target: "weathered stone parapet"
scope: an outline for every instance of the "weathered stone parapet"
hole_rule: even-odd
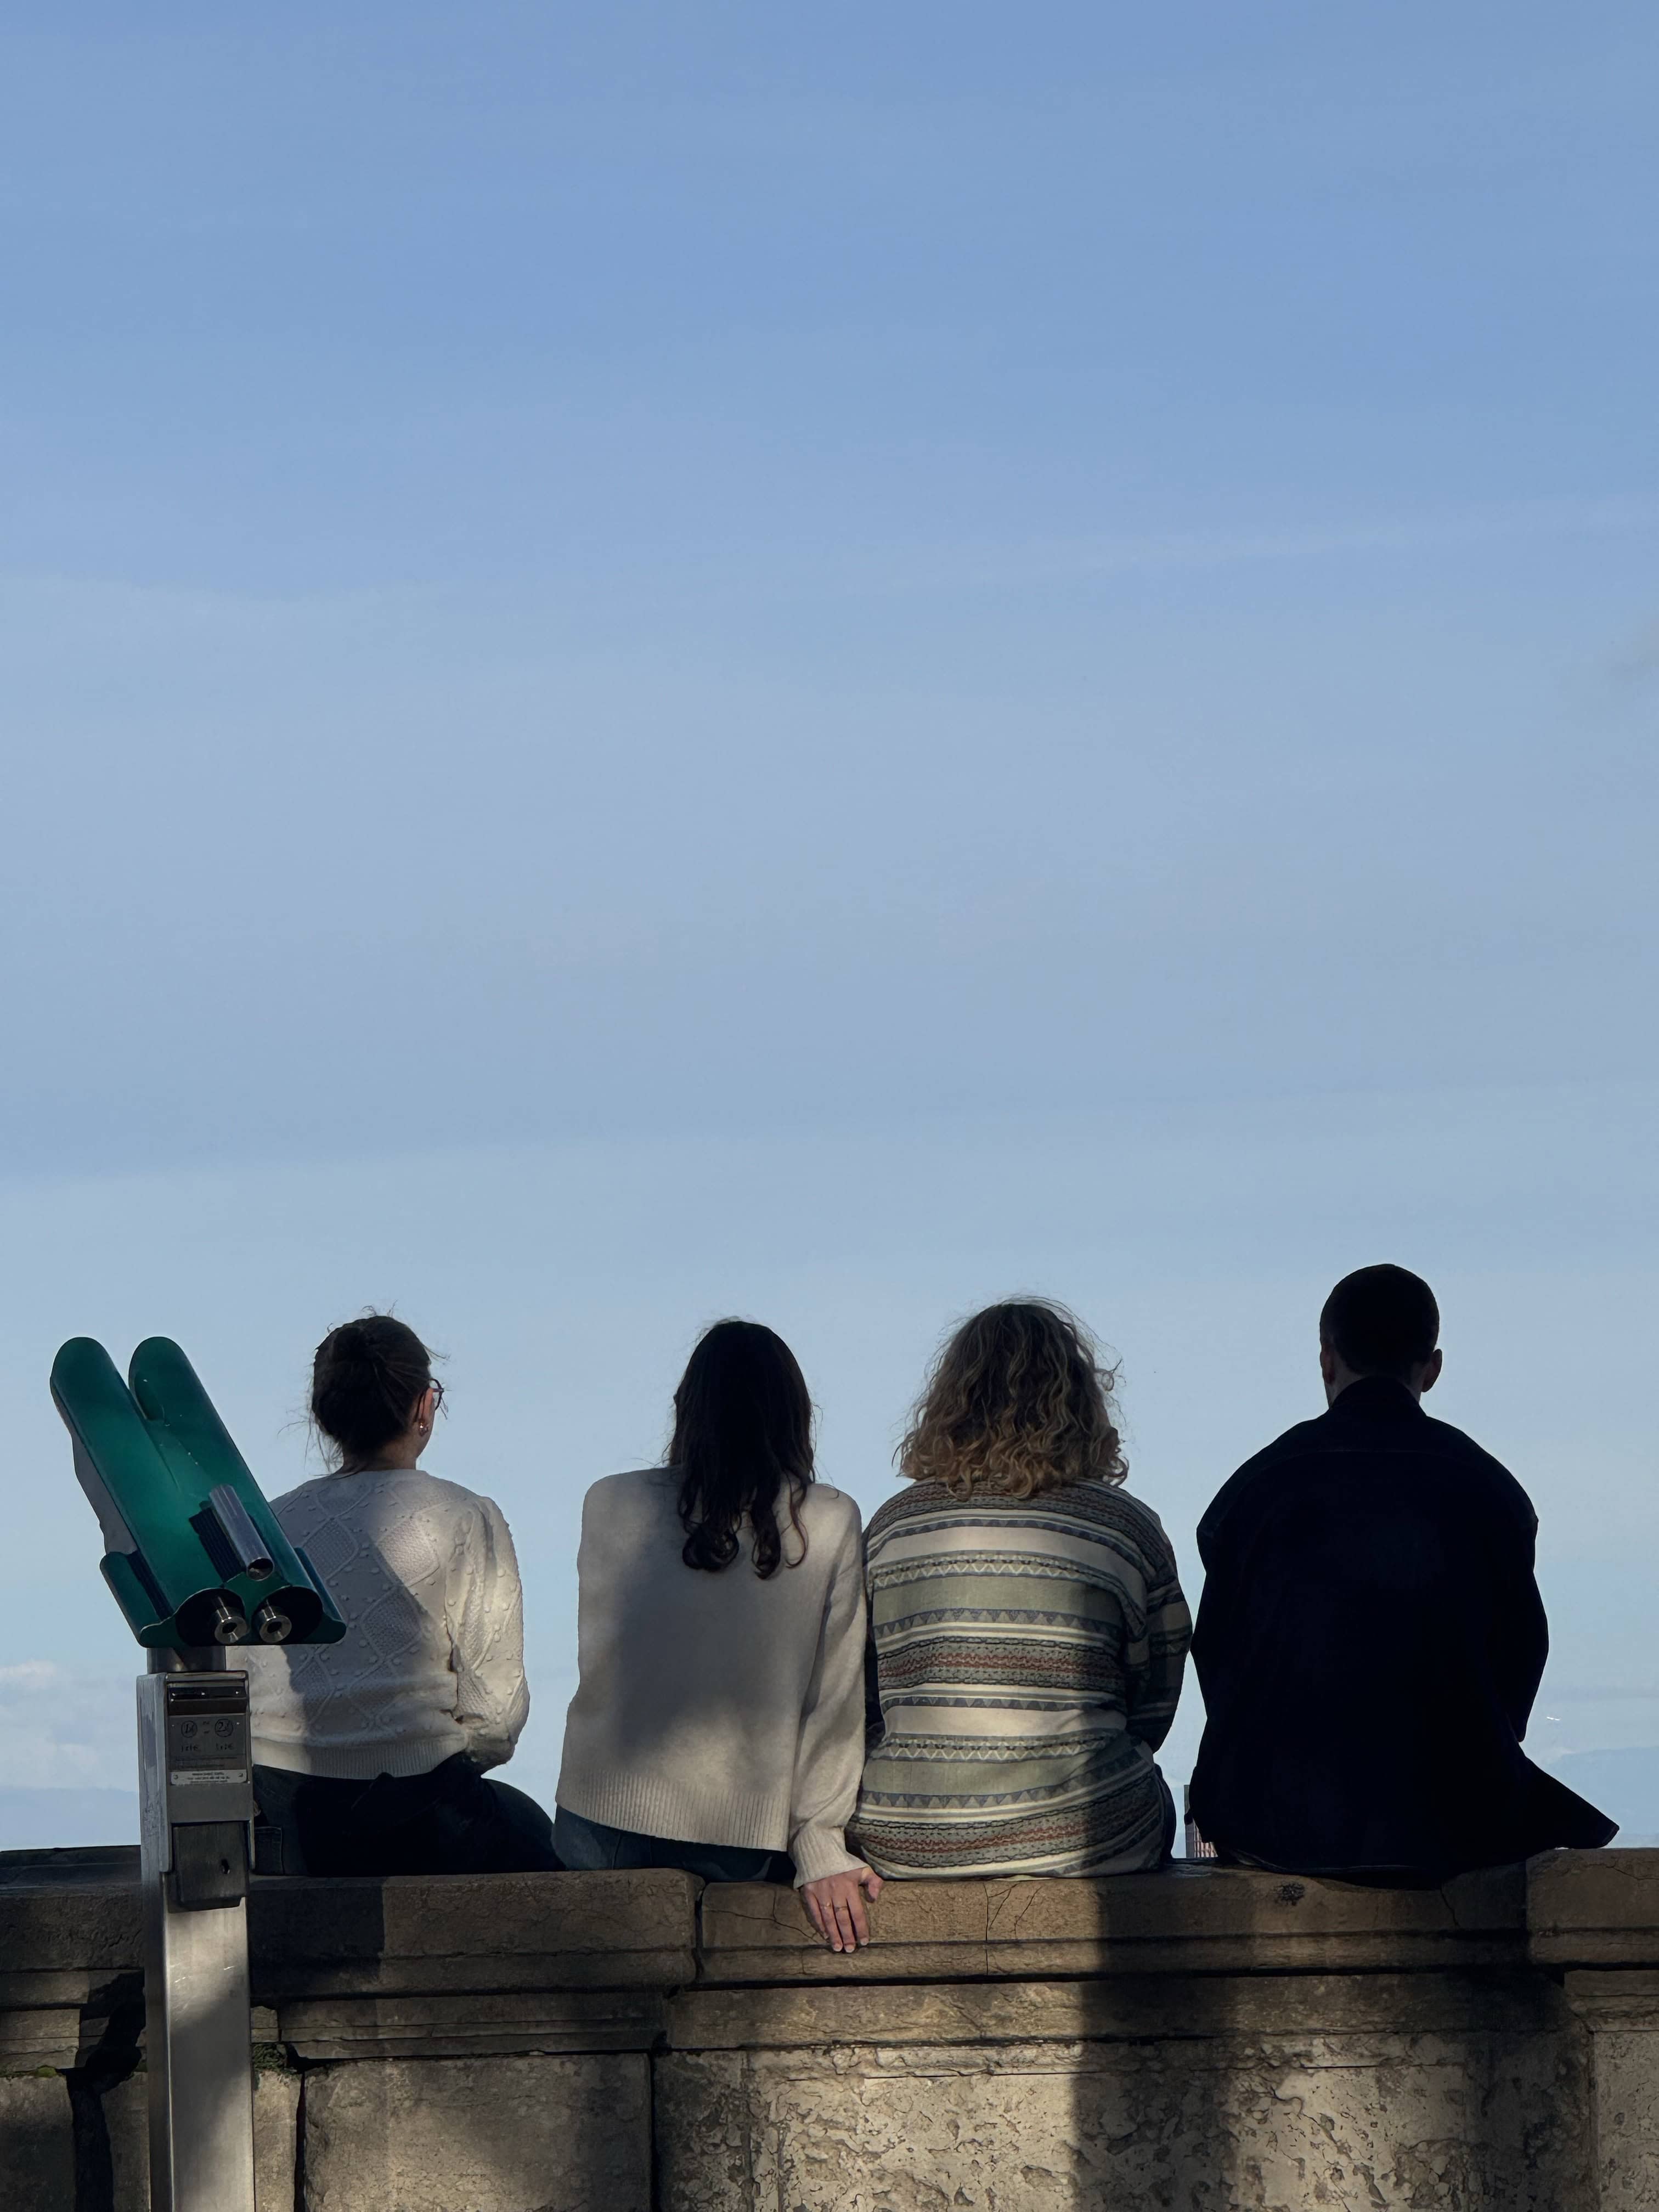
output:
[[[652,1873],[257,1883],[251,1905],[254,1995],[275,2007],[278,2039],[306,2064],[373,2057],[404,2059],[538,2053],[649,2051],[664,2039],[668,1992],[696,1983],[698,1883],[683,1873]]]
[[[252,1902],[261,2212],[1213,2212],[1340,2206],[1455,2212],[1655,2212],[1659,2191],[1659,1852],[1566,1853],[1418,1893],[1205,1867],[1105,1881],[893,1883],[876,1910],[877,1942],[849,1958],[823,1948],[792,1893],[658,1873],[256,1884]],[[5,2212],[131,2212],[144,2203],[142,1999],[135,1853],[0,1856],[0,2204]]]
[[[643,2054],[587,2057],[528,2055],[411,2062],[398,2058],[321,2068],[306,2079],[304,2190],[307,2212],[646,2212],[651,2195],[651,2063]]]
[[[1528,1870],[1528,1950],[1536,1966],[1560,1980],[1566,2002],[1590,2035],[1590,2121],[1597,2212],[1652,2212],[1659,2204],[1659,1852],[1611,1850],[1595,1853],[1559,1853],[1534,1861]]]
[[[1190,1973],[1362,1972],[1451,1965],[1521,1963],[1527,1932],[1525,1869],[1495,1869],[1429,1892],[1379,1890],[1209,1865],[1094,1881],[943,1881],[892,1884],[878,1908],[879,1942],[853,1955],[829,1954],[814,1937],[791,1893],[749,1885],[708,1887],[702,1900],[699,1980],[712,1983],[772,1983],[799,1979],[919,1980]]]

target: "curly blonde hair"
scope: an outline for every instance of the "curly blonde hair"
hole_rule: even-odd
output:
[[[1120,1483],[1127,1473],[1111,1400],[1118,1370],[1104,1361],[1085,1327],[1064,1308],[1047,1301],[1008,1301],[986,1309],[960,1325],[939,1355],[896,1455],[901,1474],[913,1480],[936,1480],[954,1495],[964,1498],[978,1491],[1023,1500],[1078,1480]]]

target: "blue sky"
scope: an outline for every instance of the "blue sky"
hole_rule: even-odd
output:
[[[1312,1319],[1336,1274],[1386,1255],[1431,1273],[1448,1316],[1443,1408],[1507,1457],[1539,1502],[1557,1651],[1534,1741],[1553,1757],[1659,1747],[1651,1424],[1659,584],[1653,112],[1659,27],[1636,6],[1334,9],[865,9],[297,6],[267,21],[200,8],[9,11],[0,52],[0,708],[6,740],[0,1323],[20,1517],[0,1626],[0,1759],[28,1786],[125,1782],[129,1660],[43,1382],[63,1334],[179,1335],[273,1491],[301,1471],[304,1370],[323,1327],[370,1302],[396,1304],[448,1353],[453,1413],[433,1465],[501,1497],[526,1555],[536,1707],[521,1771],[550,1787],[569,1668],[572,1528],[586,1481],[653,1450],[697,1326],[732,1309],[786,1328],[823,1406],[824,1472],[873,1506],[921,1364],[953,1314],[1016,1287],[1068,1297],[1121,1353],[1134,1473],[1193,1571],[1192,1523],[1231,1465],[1316,1402]]]

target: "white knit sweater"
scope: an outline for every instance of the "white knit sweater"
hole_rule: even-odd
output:
[[[860,1512],[851,1498],[820,1483],[806,1489],[799,1516],[807,1542],[804,1559],[763,1580],[754,1572],[745,1528],[738,1558],[718,1573],[690,1569],[683,1561],[676,1472],[658,1468],[616,1475],[596,1483],[585,1498],[579,1559],[579,1684],[568,1716],[557,1803],[605,1825],[676,1840],[791,1853],[800,1882],[861,1866],[842,1835],[854,1807],[864,1755],[863,1664],[866,1616]],[[785,1523],[786,1559],[799,1547]]]
[[[522,1600],[515,1555],[506,1521],[493,1501],[416,1469],[371,1471],[313,1480],[273,1502],[283,1532],[309,1556],[348,1626],[338,1644],[238,1650],[235,1664],[249,1668],[254,1760],[276,1767],[343,1779],[423,1774],[460,1751],[488,1767],[508,1759],[530,1711],[523,1659]]]

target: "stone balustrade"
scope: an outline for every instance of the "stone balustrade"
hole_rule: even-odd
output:
[[[1389,1892],[1206,1866],[1105,1881],[957,1881],[890,1886],[869,1950],[838,1958],[813,1939],[793,1893],[652,1873],[257,1883],[251,1902],[261,2212],[1300,2212],[1316,2207],[1446,2212],[1655,2212],[1659,2194],[1659,1852],[1561,1853],[1424,1893]],[[133,2212],[146,2203],[139,1918],[135,1852],[0,1854],[0,2204],[5,2212]]]

